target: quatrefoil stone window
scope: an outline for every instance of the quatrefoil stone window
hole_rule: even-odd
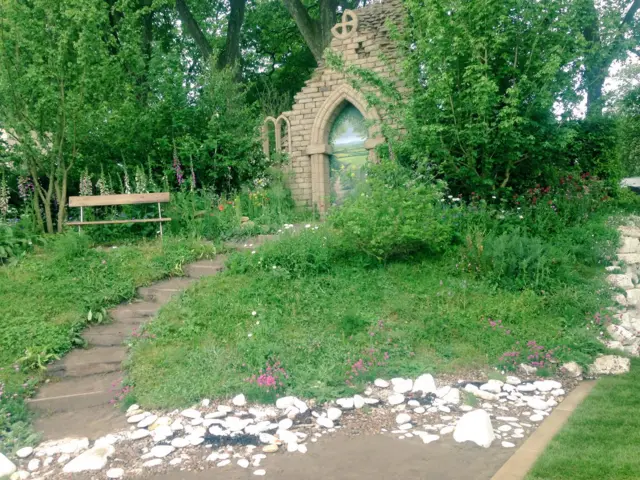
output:
[[[358,18],[355,12],[351,10],[347,9],[343,13],[341,23],[336,24],[331,30],[332,34],[339,39],[346,39],[352,36],[356,33],[358,26]]]

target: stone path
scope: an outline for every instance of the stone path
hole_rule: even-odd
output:
[[[41,387],[36,397],[29,401],[29,405],[36,413],[35,428],[42,433],[44,440],[76,435],[85,435],[89,432],[96,437],[126,427],[126,421],[121,412],[109,402],[119,393],[124,374],[122,364],[127,356],[127,347],[124,343],[135,330],[155,317],[161,307],[200,278],[215,275],[223,270],[227,255],[218,255],[214,260],[199,260],[184,267],[185,276],[166,279],[149,286],[138,288],[138,298],[130,303],[122,304],[108,311],[112,321],[108,324],[91,326],[84,331],[82,336],[87,342],[88,348],[74,350],[48,368],[49,382]],[[275,237],[272,235],[262,235],[251,239],[226,245],[232,249],[251,249]]]

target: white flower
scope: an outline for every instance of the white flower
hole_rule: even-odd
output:
[[[448,198],[451,199],[454,197],[451,195],[449,195]]]
[[[444,198],[439,201],[443,202],[445,201],[445,200]]]
[[[259,325],[260,323],[260,321],[256,321],[256,325]]]
[[[277,269],[277,266],[273,265],[275,266],[272,266],[272,269],[275,269],[273,270]]]
[[[305,227],[305,228],[309,228],[312,226],[310,224],[306,224]]]
[[[521,215],[518,217],[521,219],[525,218]]]
[[[251,253],[252,255],[255,254],[256,254],[256,252],[254,249]]]
[[[496,196],[492,196],[492,199],[496,199],[497,197]]]
[[[459,202],[462,200],[459,198],[454,198],[453,201],[455,202]]]
[[[258,315],[257,314],[257,312],[256,311],[252,311],[251,315],[254,316]]]
[[[252,333],[248,333],[248,337],[251,338],[252,337]]]

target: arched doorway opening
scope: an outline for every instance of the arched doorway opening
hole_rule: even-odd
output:
[[[345,101],[329,130],[329,143],[332,152],[329,159],[330,205],[341,205],[346,198],[354,192],[358,184],[364,180],[364,169],[369,157],[369,151],[364,147],[368,136],[368,130],[364,116],[351,102]]]

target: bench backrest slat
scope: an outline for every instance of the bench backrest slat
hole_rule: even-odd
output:
[[[152,203],[168,203],[170,200],[170,193],[165,192],[159,193],[137,194],[104,195],[100,196],[81,196],[69,197],[69,207],[75,207],[111,206],[118,205],[149,204]]]

